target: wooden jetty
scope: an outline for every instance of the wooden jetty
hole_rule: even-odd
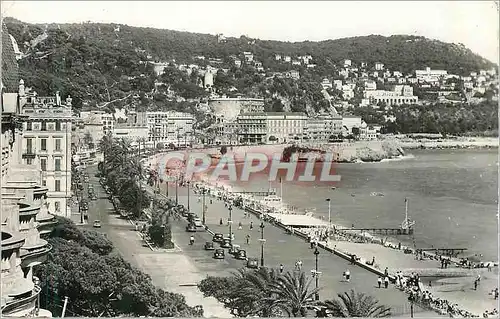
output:
[[[339,231],[351,231],[368,232],[373,234],[394,235],[412,235],[413,233],[413,229],[411,228],[403,229],[405,228],[346,228],[344,229],[339,229]]]

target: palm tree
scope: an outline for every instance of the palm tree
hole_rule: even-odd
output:
[[[320,304],[326,308],[326,313],[334,317],[377,317],[375,318],[388,317],[391,315],[391,308],[384,305],[379,305],[377,300],[373,297],[362,293],[356,293],[353,289],[348,293],[338,294],[339,299],[327,300]]]
[[[273,282],[270,289],[271,295],[270,300],[274,306],[278,306],[280,308],[290,316],[299,317],[303,317],[307,315],[307,310],[316,305],[317,305],[314,296],[319,290],[319,288],[310,289],[311,280],[306,279],[306,274],[302,271],[295,271],[293,272],[288,272],[284,275],[280,276],[277,281]]]

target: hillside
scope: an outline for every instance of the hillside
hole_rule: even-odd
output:
[[[463,74],[492,67],[493,63],[482,58],[461,45],[445,43],[420,37],[399,35],[388,37],[374,35],[317,42],[307,41],[294,43],[243,38],[229,38],[223,43],[218,43],[216,36],[211,35],[158,29],[133,27],[125,25],[88,23],[78,24],[41,25],[28,24],[8,17],[5,21],[10,34],[17,40],[20,50],[27,55],[19,61],[22,78],[40,94],[52,94],[57,90],[71,94],[78,109],[86,101],[101,104],[119,99],[121,104],[130,103],[133,95],[153,91],[155,76],[151,66],[141,61],[174,61],[178,63],[193,63],[195,56],[202,55],[208,58],[222,58],[222,67],[230,68],[230,55],[239,55],[244,51],[251,51],[264,67],[272,71],[284,71],[291,68],[278,64],[274,59],[274,54],[295,56],[309,54],[313,56],[313,62],[318,65],[310,74],[310,79],[317,80],[324,76],[331,76],[339,69],[335,66],[348,57],[353,63],[364,62],[371,64],[381,60],[390,70],[407,72],[427,66],[438,69],[447,69],[450,73]],[[237,87],[243,93],[258,93],[263,80],[243,74]],[[188,86],[189,97],[193,97],[193,89]],[[195,61],[202,67],[206,62]],[[249,74],[252,70],[242,71]]]

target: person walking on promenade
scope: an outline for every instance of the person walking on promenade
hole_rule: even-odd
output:
[[[219,223],[221,227],[223,224],[223,218],[220,218],[220,222]]]
[[[384,276],[387,277],[388,275],[388,267],[386,267],[384,271]]]
[[[378,287],[380,290],[382,283],[382,279],[379,275],[377,282],[378,283]]]
[[[348,282],[350,282],[350,273],[349,269],[347,269],[344,274],[345,274],[345,280]]]
[[[213,201],[214,200],[210,199],[210,204],[213,204]]]
[[[498,300],[499,294],[498,288],[499,287],[495,288],[494,293],[494,299],[497,300]]]
[[[280,264],[279,269],[280,273],[283,273],[284,269],[284,265],[282,264]]]
[[[478,282],[477,278],[474,282],[474,290],[477,290]]]
[[[389,277],[386,276],[384,279],[384,285],[387,290],[389,283]]]
[[[246,242],[248,246],[250,243],[250,236],[248,233],[246,236]]]
[[[254,229],[253,228],[253,223],[251,220],[249,227],[250,230]]]

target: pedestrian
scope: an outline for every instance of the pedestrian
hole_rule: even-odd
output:
[[[494,293],[494,299],[497,300],[499,296],[499,293],[498,288],[499,287],[495,288]]]
[[[242,226],[242,222],[240,221],[238,225],[239,228],[243,227]]]
[[[350,282],[350,273],[349,269],[347,269],[344,274],[345,274],[345,280],[348,282]]]
[[[250,243],[250,236],[248,233],[246,236],[246,242],[248,246]]]
[[[283,273],[284,269],[284,265],[282,264],[280,264],[279,269],[280,269],[280,273]]]
[[[389,283],[389,278],[386,276],[384,279],[384,285],[387,290]]]
[[[253,222],[251,221],[249,227],[251,231],[253,228]]]
[[[303,269],[302,268],[302,262],[300,259],[298,262],[299,270]]]
[[[481,275],[479,273],[477,276],[477,279],[476,279],[479,285],[481,279]]]
[[[219,223],[221,227],[223,224],[223,218],[220,218],[220,222]]]
[[[477,290],[478,282],[477,278],[474,282],[474,290]]]
[[[242,230],[242,226],[241,224],[238,226],[238,230]]]
[[[491,263],[488,263],[487,266],[488,272],[491,272],[492,270]]]
[[[387,277],[388,275],[388,267],[386,267],[384,271],[384,276]]]
[[[382,278],[379,276],[377,281],[378,285],[379,290],[381,287],[382,282]]]
[[[214,200],[210,199],[210,204],[213,204],[213,201]]]

